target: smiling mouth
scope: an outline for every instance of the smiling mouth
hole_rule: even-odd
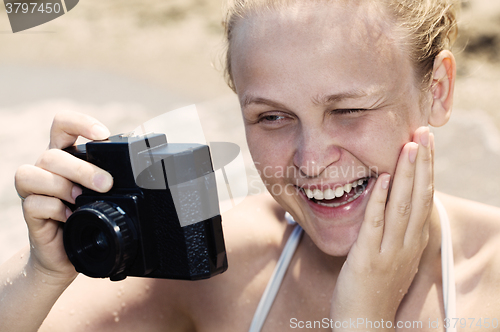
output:
[[[345,185],[336,187],[335,190],[331,189],[327,189],[323,191],[316,189],[312,190],[304,188],[299,188],[309,200],[317,204],[322,206],[335,208],[349,203],[355,200],[362,195],[362,194],[366,189],[368,182],[370,178],[366,177]]]

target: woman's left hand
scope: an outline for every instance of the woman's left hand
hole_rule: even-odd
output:
[[[362,319],[386,323],[379,330],[393,330],[396,313],[417,272],[420,260],[429,238],[429,221],[433,203],[433,154],[434,138],[427,127],[421,127],[416,130],[412,142],[406,143],[400,155],[389,196],[390,174],[380,174],[375,184],[365,212],[365,218],[356,241],[353,245],[337,280],[332,301],[331,317],[333,321],[350,322]],[[345,324],[343,330],[348,331],[355,330],[352,325]],[[364,323],[361,330],[366,330]]]

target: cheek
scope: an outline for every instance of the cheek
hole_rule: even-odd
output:
[[[355,158],[361,161],[364,165],[377,174],[384,173],[394,174],[398,159],[403,146],[412,139],[412,129],[408,122],[404,121],[399,117],[388,114],[384,117],[375,117],[367,121],[361,122],[356,127],[350,130],[352,138],[346,146],[346,150],[353,154]]]
[[[250,153],[257,169],[262,179],[266,184],[271,183],[276,183],[282,181],[291,170],[289,168],[293,165],[289,163],[293,158],[293,145],[291,139],[285,139],[264,133],[257,130],[252,130],[252,128],[246,128],[246,135]]]

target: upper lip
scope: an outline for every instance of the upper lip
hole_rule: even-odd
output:
[[[344,185],[352,183],[355,181],[363,180],[369,178],[367,177],[364,177],[360,178],[354,179],[347,181],[332,183],[326,183],[311,184],[299,185],[298,187],[301,189],[306,189],[313,190],[317,189],[323,191],[327,189],[332,189],[334,190],[339,187],[343,187]]]

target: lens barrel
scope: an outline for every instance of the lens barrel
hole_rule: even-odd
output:
[[[125,278],[120,276],[137,254],[137,234],[133,222],[119,206],[110,202],[98,201],[93,203],[82,206],[75,210],[65,223],[63,235],[64,246],[68,257],[77,271],[91,277],[98,277],[102,278],[115,276],[116,280]]]

